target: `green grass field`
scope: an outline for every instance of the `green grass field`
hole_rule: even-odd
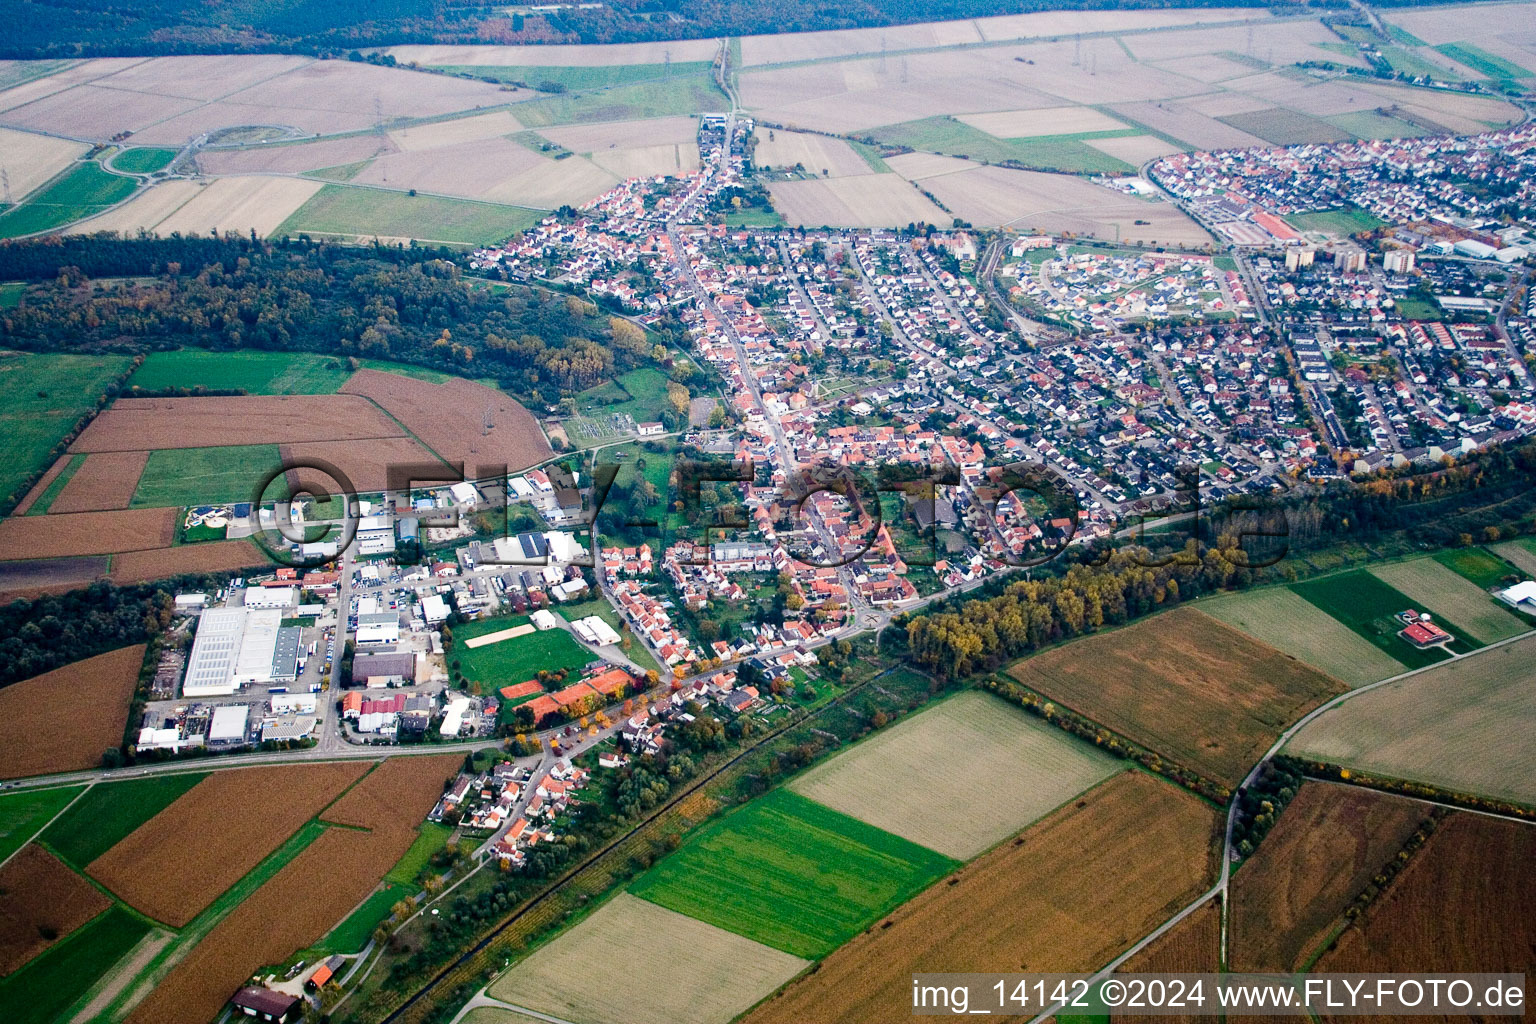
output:
[[[1422,129],[1408,122],[1373,111],[1357,111],[1351,113],[1332,115],[1323,120],[1359,138],[1366,139],[1386,139],[1416,137],[1425,133]]]
[[[515,116],[525,127],[536,128],[561,124],[632,120],[728,110],[729,101],[715,84],[711,73],[707,71],[691,75],[619,85],[612,88],[553,96],[517,104]]]
[[[18,971],[0,980],[0,1006],[6,1007],[5,1018],[8,1024],[47,1024],[68,1008],[99,978],[131,950],[151,929],[146,921],[119,905],[115,905],[89,923],[51,947]]]
[[[94,405],[107,388],[129,365],[129,357],[7,353],[0,355],[0,391],[6,395],[6,404],[0,411],[0,503],[22,498],[21,486],[42,467],[52,450]]]
[[[27,510],[27,515],[40,515],[46,513],[55,499],[79,469],[86,459],[86,453],[76,453],[70,457],[65,467],[50,483]]]
[[[107,172],[93,161],[79,164],[18,206],[0,214],[0,238],[10,238],[49,230],[100,212],[130,196],[137,186],[137,179]]]
[[[452,827],[426,821],[421,825],[418,837],[399,862],[384,876],[385,881],[405,885],[412,884],[428,863],[430,857],[443,848],[454,831]]]
[[[1437,649],[1419,649],[1396,635],[1403,625],[1395,619],[1396,613],[1410,608],[1425,611],[1422,605],[1364,570],[1360,569],[1290,585],[1290,589],[1327,613],[1409,669],[1422,667],[1445,660],[1449,655]],[[1456,634],[1452,626],[1437,616],[1440,626]]]
[[[1012,139],[998,138],[951,117],[937,116],[875,129],[869,133],[882,143],[994,163],[1015,161],[1030,167],[1077,173],[1119,173],[1134,170],[1130,165],[1086,144],[1089,139],[1123,137],[1141,134],[1139,128]]]
[[[1436,321],[1444,319],[1444,312],[1438,304],[1432,301],[1416,298],[1410,296],[1397,299],[1395,303],[1395,309],[1404,319],[1427,321]]]
[[[416,888],[401,884],[387,882],[384,886],[376,891],[351,914],[328,933],[318,944],[318,948],[328,952],[349,954],[358,952],[368,943],[374,930],[390,915],[391,909],[395,904],[417,892]]]
[[[537,89],[547,82],[562,85],[569,91],[601,89],[659,80],[692,77],[710,73],[711,63],[697,61],[666,64],[648,64],[597,66],[521,66],[434,65],[431,69],[457,74],[465,74],[500,83],[521,83]]]
[[[1486,589],[1494,587],[1507,577],[1518,575],[1517,571],[1501,559],[1481,548],[1470,547],[1443,551],[1433,556],[1434,560],[1481,588]]]
[[[513,206],[430,196],[413,196],[400,192],[333,184],[322,188],[272,233],[276,236],[304,234],[362,239],[375,237],[404,238],[458,245],[489,245],[516,235],[541,219],[545,212]]]
[[[652,367],[642,367],[624,373],[614,380],[579,393],[576,397],[578,410],[587,416],[630,415],[639,423],[659,419],[667,398],[668,377],[661,371]]]
[[[754,207],[738,210],[728,211],[725,215],[725,226],[734,228],[743,227],[747,228],[758,227],[783,227],[785,222],[781,214],[775,210],[765,210]]]
[[[1441,81],[1462,81],[1465,76],[1447,66],[1435,63],[1409,49],[1398,46],[1387,46],[1381,48],[1380,52],[1393,71],[1412,76],[1424,76]]]
[[[1528,536],[1494,545],[1492,550],[1527,574],[1536,577],[1536,538]]]
[[[151,173],[164,169],[176,156],[178,151],[173,149],[144,147],[126,149],[112,160],[112,167],[116,170],[134,173]]]
[[[1480,74],[1493,79],[1511,79],[1536,77],[1530,70],[1480,48],[1469,42],[1457,42],[1437,45],[1434,49]]]
[[[311,353],[258,351],[214,352],[197,349],[180,349],[175,351],[152,352],[130,378],[127,384],[153,391],[182,387],[202,387],[211,390],[243,390],[252,395],[332,394],[352,375],[343,360]]]
[[[277,445],[250,445],[207,448],[167,449],[152,452],[140,479],[130,507],[188,506],[207,503],[248,501],[260,480],[280,464],[280,454]]]
[[[459,661],[465,678],[481,685],[483,692],[533,679],[539,670],[580,669],[595,658],[563,629],[546,630],[472,649],[463,644],[464,640],[529,622],[526,614],[494,618],[461,625],[453,629],[454,644],[448,663]]]
[[[630,891],[643,899],[801,957],[820,957],[848,940],[878,916],[911,897],[957,864],[953,860],[780,788],[705,826],[630,886]]]
[[[207,773],[194,772],[158,775],[124,781],[97,784],[65,814],[51,824],[40,840],[62,858],[80,868],[85,867],[201,781]]]
[[[1384,23],[1388,36],[1396,42],[1406,46],[1423,46],[1427,45],[1423,40],[1394,24]]]
[[[1278,145],[1288,145],[1311,142],[1327,142],[1346,141],[1352,137],[1349,133],[1329,123],[1289,109],[1276,107],[1267,109],[1223,116],[1217,119],[1238,129],[1260,137]]]
[[[8,858],[78,795],[82,787],[73,786],[47,789],[18,791],[0,796],[0,861]]]
[[[1384,226],[1385,222],[1359,207],[1348,206],[1341,209],[1292,214],[1285,218],[1291,225],[1301,231],[1313,231],[1339,235],[1351,235],[1358,232],[1372,230]]]

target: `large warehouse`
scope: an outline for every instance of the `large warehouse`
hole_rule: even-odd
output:
[[[297,678],[297,656],[301,634],[297,627],[281,627],[283,612],[277,609],[217,608],[201,612],[183,683],[183,697],[208,697],[234,694],[241,686],[253,683],[293,683]]]

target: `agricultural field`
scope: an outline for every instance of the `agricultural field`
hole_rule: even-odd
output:
[[[1318,972],[1385,972],[1420,970],[1429,962],[1446,971],[1528,972],[1531,950],[1536,943],[1536,830],[1525,824],[1454,812],[1425,844],[1384,894],[1378,897],[1317,963]]]
[[[23,199],[30,193],[65,171],[88,151],[89,147],[81,143],[34,133],[0,128],[0,149],[6,153],[5,167],[11,196],[17,200]]]
[[[692,75],[629,83],[598,90],[575,92],[528,101],[517,105],[516,115],[523,124],[532,128],[580,123],[636,120],[728,110],[730,102],[715,84],[712,74],[706,71]]]
[[[10,857],[28,842],[80,794],[83,786],[65,787],[21,791],[0,795],[0,861]]]
[[[367,763],[338,763],[239,769],[213,773],[88,865],[88,873],[146,916],[182,928],[364,773]],[[231,807],[239,807],[262,823],[260,831],[220,828]],[[195,846],[184,842],[189,834],[201,837]]]
[[[454,645],[449,656],[450,662],[458,662],[466,679],[478,685],[481,692],[490,692],[501,687],[533,679],[539,671],[568,670],[574,674],[597,658],[564,629],[545,630],[472,648],[461,642],[529,622],[527,615],[508,616],[462,624],[453,630]]]
[[[1351,141],[1353,137],[1350,133],[1327,122],[1296,111],[1276,107],[1262,110],[1230,114],[1219,118],[1226,123],[1277,145],[1292,145],[1310,142],[1318,143]]]
[[[581,1024],[602,1024],[620,1019],[628,1024],[724,1024],[809,965],[807,961],[621,892],[585,919],[508,970],[489,987],[491,997]]]
[[[1447,549],[1433,556],[1434,560],[1485,591],[1503,585],[1510,585],[1522,576],[1515,568],[1487,550],[1477,547]]]
[[[40,846],[30,843],[0,867],[0,976],[8,975],[112,905],[110,899]]]
[[[311,395],[335,393],[351,375],[341,359],[302,352],[271,352],[256,350],[217,353],[193,348],[148,353],[144,362],[129,379],[128,386],[149,391],[200,387],[210,390],[240,390],[252,395]]]
[[[17,972],[0,979],[0,1005],[7,1007],[7,1024],[51,1024],[103,975],[132,950],[151,929],[148,922],[119,905],[113,907],[50,948]]]
[[[631,894],[797,956],[821,957],[852,937],[871,920],[909,898],[956,864],[949,858],[820,805],[781,788],[707,825],[630,886]]]
[[[1434,612],[1437,618],[1443,612],[1449,617],[1440,624],[1450,632],[1479,643],[1491,643],[1522,633],[1529,627],[1484,589],[1432,557],[1372,567],[1370,571],[1376,577]]]
[[[870,227],[910,223],[949,224],[952,218],[897,175],[883,174],[775,183],[769,186],[773,204],[789,225],[810,227],[831,226]]]
[[[103,452],[71,456],[71,464],[59,478],[63,483],[51,497],[47,491],[34,507],[40,512],[64,513],[128,508],[150,456],[149,452]]]
[[[1490,550],[1529,575],[1536,576],[1536,538],[1526,537],[1494,545]]]
[[[1397,635],[1404,625],[1394,617],[1409,608],[1434,613],[1435,607],[1425,608],[1363,568],[1290,585],[1290,589],[1410,669],[1420,668],[1446,660],[1447,655],[1439,649],[1419,649]],[[1452,648],[1464,650],[1471,646],[1455,628],[1439,615],[1435,615],[1436,622],[1459,638]]]
[[[448,461],[464,461],[467,473],[473,474],[477,467],[503,465],[514,472],[542,462],[554,454],[536,419],[521,404],[495,388],[457,377],[438,383],[365,368],[353,375],[342,389],[344,394],[363,396],[373,401],[439,457]]]
[[[81,555],[108,554],[168,547],[174,538],[176,509],[164,508],[15,517],[0,521],[0,559],[64,558]]]
[[[983,965],[1033,972],[1095,970],[1201,893],[1214,873],[1219,824],[1216,813],[1185,791],[1140,772],[1124,772],[956,872],[954,884],[937,884],[886,916],[879,927],[863,932],[743,1019],[746,1024],[801,1024],[805,1021],[834,1020],[848,1024],[879,1024],[910,1012],[911,975],[917,971],[971,971]]]
[[[110,578],[117,586],[191,573],[225,572],[264,566],[270,564],[266,554],[247,539],[144,550],[134,550],[112,555]]]
[[[516,235],[541,219],[545,212],[521,207],[473,200],[424,195],[411,196],[404,192],[334,184],[326,185],[271,232],[275,237],[304,234],[360,242],[375,238],[387,241],[411,240],[467,246],[491,245]]]
[[[403,436],[402,427],[367,399],[353,395],[300,395],[266,396],[249,395],[218,397],[122,398],[96,417],[71,447],[72,451],[131,451],[226,447],[305,442],[329,442]],[[382,376],[403,380],[390,373]]]
[[[82,453],[63,456],[42,476],[29,494],[17,507],[16,513],[34,515],[47,513],[51,508],[54,501],[86,459],[86,455]]]
[[[1141,132],[1097,111],[1083,108],[1059,108],[1052,110],[1006,111],[993,114],[936,117],[878,129],[870,135],[884,145],[954,156],[984,163],[1012,162],[1035,169],[1082,173],[1129,173],[1134,167],[1086,143],[1103,139],[1135,136]]]
[[[98,655],[0,689],[0,778],[14,778],[99,767],[104,751],[121,744],[145,649],[141,644]],[[76,708],[72,714],[61,714],[58,708],[65,703]]]
[[[1292,591],[1283,587],[1271,587],[1241,593],[1222,595],[1198,603],[1199,610],[1353,687],[1393,676],[1406,670],[1404,664],[1365,640],[1335,619]]]
[[[198,784],[207,776],[206,772],[189,771],[163,774],[96,784],[78,801],[48,827],[41,837],[43,844],[73,865],[82,868],[91,863]]]
[[[101,212],[129,197],[137,186],[137,178],[109,173],[96,162],[88,161],[78,164],[21,204],[0,214],[0,238],[12,238],[47,231]]]
[[[1309,781],[1283,810],[1275,826],[1231,879],[1231,923],[1229,954],[1232,970],[1283,973],[1302,969],[1340,923],[1347,905],[1397,852],[1427,816],[1428,808],[1412,801],[1367,790]]]
[[[800,166],[807,173],[818,176],[837,177],[864,175],[874,172],[868,162],[845,141],[817,134],[758,128],[755,133],[754,164],[760,167],[787,170]]]
[[[547,84],[562,86],[568,91],[584,91],[676,77],[692,77],[710,71],[710,61],[678,61],[669,63],[623,64],[606,65],[596,64],[567,66],[549,65],[434,65],[432,69],[454,74],[466,74],[492,81],[511,84],[521,83],[532,88],[540,88]]]
[[[140,174],[148,174],[164,169],[177,155],[178,150],[153,147],[129,148],[120,152],[111,160],[110,166],[116,171]]]
[[[385,877],[385,881],[404,886],[414,883],[428,864],[430,858],[445,847],[454,829],[448,826],[428,822],[422,824],[418,837],[402,859]]]
[[[1344,687],[1338,682],[1192,608],[1180,608],[1119,630],[1091,636],[1014,664],[1008,673],[1032,689],[1178,763],[1234,787],[1287,725]]]
[[[0,414],[0,502],[5,504],[23,497],[19,490],[81,418],[95,408],[96,402],[111,384],[130,367],[128,356],[88,356],[7,352],[0,355],[0,383],[9,399]]]
[[[328,951],[350,954],[359,952],[367,945],[379,924],[389,917],[394,905],[418,892],[415,886],[386,882],[320,940],[319,947]]]
[[[250,501],[257,485],[282,464],[276,444],[219,447],[162,449],[151,452],[132,496],[132,507],[137,508],[179,507],[209,503]]]
[[[807,798],[956,859],[970,859],[1120,770],[1121,762],[985,692],[973,690],[957,695],[872,736],[793,780],[789,787]]]
[[[1456,791],[1536,805],[1536,772],[1530,743],[1536,682],[1529,668],[1536,655],[1536,637],[1528,637],[1446,663],[1356,697],[1322,715],[1299,732],[1286,748],[1290,753],[1387,776],[1414,780]],[[1458,756],[1457,751],[1477,750],[1477,757]]]
[[[1216,973],[1220,968],[1221,911],[1217,901],[1213,900],[1203,904],[1117,970],[1121,973]],[[1209,1018],[1199,1015],[1159,1015],[1155,1017],[1131,1013],[1114,1013],[1110,1019],[1117,1024],[1135,1024],[1158,1021],[1168,1024],[1173,1021],[1202,1022]]]
[[[1478,73],[1492,79],[1536,78],[1536,73],[1518,64],[1495,55],[1470,42],[1439,44],[1434,49]]]

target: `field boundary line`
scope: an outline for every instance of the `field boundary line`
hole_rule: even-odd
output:
[[[66,812],[88,792],[95,784],[94,780],[85,784],[79,793],[46,822],[33,834],[14,851],[4,859],[0,859],[0,867],[2,867],[18,854],[27,846],[37,842],[42,833],[56,820]],[[95,881],[86,876],[81,871],[82,877],[87,877],[87,881]]]

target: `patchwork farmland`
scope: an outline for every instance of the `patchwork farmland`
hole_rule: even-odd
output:
[[[1529,668],[1536,653],[1536,635],[1445,663],[1354,698],[1325,713],[1302,729],[1286,747],[1288,752],[1386,776],[1409,779],[1457,791],[1536,805],[1536,781],[1530,740],[1536,681]],[[1456,756],[1455,751],[1477,750],[1477,757]]]
[[[616,1020],[645,1024],[724,1024],[809,965],[808,961],[621,892],[572,928],[515,965],[489,987],[490,996],[580,1024],[603,1024]],[[613,957],[614,950],[629,950],[633,955]]]
[[[949,699],[881,732],[791,781],[790,787],[803,796],[959,860],[969,859],[1118,771],[1121,763],[986,692],[971,690]]]
[[[985,963],[1029,971],[1092,971],[1203,891],[1214,872],[1213,846],[1218,828],[1217,815],[1191,795],[1142,773],[1125,771],[958,871],[955,884],[935,885],[885,917],[880,927],[863,932],[743,1019],[750,1024],[799,1024],[810,1019],[873,1024],[890,1020],[892,1006],[910,1006],[911,975],[916,971],[966,971]]]
[[[1286,725],[1344,688],[1341,684],[1191,608],[1181,608],[1113,632],[1099,634],[1016,663],[1008,673],[1030,688],[1168,758],[1234,787]]]
[[[1374,567],[1370,570],[1374,576],[1421,604],[1445,613],[1449,623],[1454,623],[1478,643],[1490,643],[1509,638],[1529,628],[1488,592],[1432,558],[1421,559]],[[1455,632],[1451,624],[1444,627]]]
[[[101,654],[4,687],[0,692],[0,778],[6,779],[99,767],[104,751],[121,743],[145,650],[142,644]],[[63,714],[58,709],[66,704],[75,707],[73,713]]]
[[[37,844],[29,844],[0,867],[0,976],[9,975],[111,906],[112,901]]]
[[[1201,611],[1352,686],[1362,685],[1398,674],[1405,670],[1403,663],[1367,641],[1334,618],[1289,589],[1282,587],[1270,587],[1201,601],[1197,606]]]

